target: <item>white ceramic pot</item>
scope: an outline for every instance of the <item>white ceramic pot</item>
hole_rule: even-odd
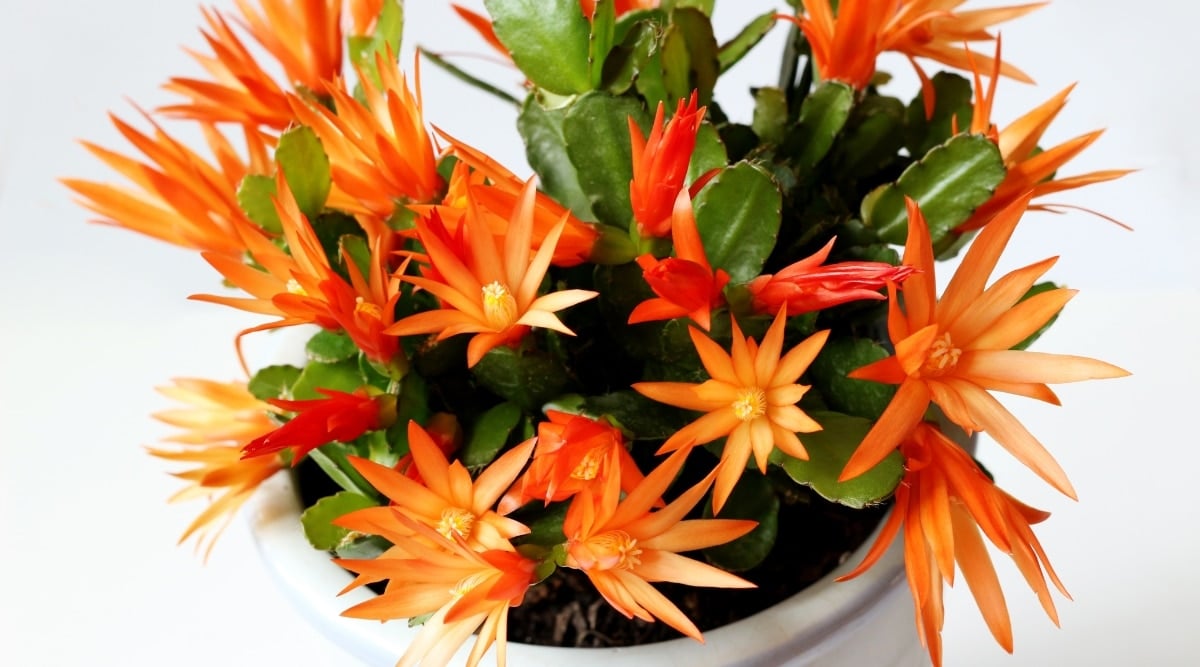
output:
[[[751,617],[704,633],[705,643],[681,639],[633,647],[609,648],[564,648],[508,643],[508,664],[518,667],[534,666],[611,667],[615,665],[711,667],[817,666],[822,667],[913,667],[929,663],[916,635],[911,597],[904,576],[901,540],[897,540],[887,554],[870,570],[854,580],[838,583],[834,579],[857,565],[874,539],[874,534],[836,570],[798,594]],[[290,473],[284,470],[265,482],[246,508],[255,542],[269,572],[305,617],[326,636],[367,665],[383,667],[395,664],[418,629],[409,628],[404,620],[385,623],[341,617],[341,611],[375,594],[363,587],[338,597],[337,593],[353,578],[330,560],[328,553],[314,550],[303,535],[299,517],[302,510]],[[464,664],[470,642],[455,658],[455,664]]]

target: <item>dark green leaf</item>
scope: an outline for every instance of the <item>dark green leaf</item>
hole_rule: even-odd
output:
[[[346,392],[352,392],[362,386],[364,381],[358,367],[357,360],[351,359],[332,364],[313,361],[307,364],[291,388],[293,399],[302,400],[324,398],[324,395],[315,391],[320,388]]]
[[[284,132],[279,138],[275,158],[294,196],[300,211],[311,219],[322,211],[331,187],[331,176],[329,160],[322,147],[320,140],[312,129],[304,126],[298,126]]]
[[[687,423],[688,417],[679,410],[647,398],[631,390],[624,390],[587,398],[583,401],[585,414],[595,417],[607,417],[635,440],[658,440],[668,438]]]
[[[587,196],[593,212],[601,222],[628,229],[632,216],[629,192],[629,185],[632,179],[632,151],[630,142],[628,120],[631,115],[644,132],[650,122],[638,100],[628,97],[615,97],[602,93],[588,93],[576,100],[564,117],[562,127],[568,157],[576,169],[580,188]]]
[[[704,554],[707,560],[722,569],[734,572],[746,571],[760,564],[769,554],[775,543],[778,532],[779,499],[768,479],[756,471],[747,470],[742,475],[718,516],[721,519],[743,519],[757,521],[758,526],[745,535],[731,542],[705,549]],[[712,508],[709,504],[705,509],[705,518],[712,518]]]
[[[658,25],[654,21],[644,20],[633,24],[624,35],[619,36],[617,45],[609,51],[604,63],[602,75],[602,88],[611,94],[618,95],[625,93],[658,51]]]
[[[301,520],[306,536],[314,548],[326,551],[335,550],[351,532],[343,527],[333,525],[332,521],[353,511],[376,506],[375,502],[370,498],[346,491],[342,491],[321,499],[302,513]]]
[[[358,349],[354,342],[343,332],[321,330],[308,340],[305,347],[306,354],[309,360],[327,364],[332,364],[350,359],[358,353]]]
[[[762,143],[780,143],[784,138],[788,122],[788,106],[786,97],[783,91],[777,88],[769,87],[762,87],[755,90],[755,105],[753,113],[752,127]]]
[[[529,80],[539,87],[557,94],[567,95],[589,91],[592,85],[589,51],[590,23],[581,11],[577,0],[485,0],[485,5],[492,19],[496,35],[509,51],[514,61]]]
[[[947,72],[939,72],[930,79],[935,92],[934,112],[931,118],[926,118],[923,93],[917,96],[907,107],[905,141],[911,155],[923,155],[933,148],[945,142],[954,134],[953,129],[955,125],[962,130],[969,128],[973,114],[972,98],[974,90],[969,79]]]
[[[565,112],[561,109],[548,110],[541,105],[533,94],[526,99],[517,120],[518,130],[524,142],[527,160],[539,177],[539,186],[556,201],[569,208],[578,217],[585,220],[594,219],[588,198],[581,188],[575,166],[570,160],[563,131],[563,123]]]
[[[339,240],[339,245],[341,250],[340,255],[343,264],[353,263],[362,277],[370,279],[371,251],[365,238],[356,234],[343,234]]]
[[[248,389],[251,394],[260,400],[264,400],[280,398],[290,398],[291,387],[301,373],[301,368],[289,365],[271,365],[258,370],[248,382]]]
[[[569,381],[567,371],[550,355],[536,351],[518,352],[507,346],[500,346],[489,351],[472,369],[474,376],[485,388],[504,399],[514,402],[527,411],[536,411],[547,401],[560,394]]]
[[[472,470],[490,464],[506,444],[511,433],[521,418],[522,412],[519,406],[514,403],[506,401],[490,408],[478,417],[473,425],[468,439],[460,455],[463,464]]]
[[[276,193],[275,179],[269,176],[256,174],[249,174],[244,177],[239,185],[237,192],[237,199],[240,207],[250,220],[272,234],[282,234],[282,226],[275,207],[274,200]]]
[[[720,72],[717,44],[711,20],[705,12],[698,8],[677,6],[671,14],[671,27],[664,38],[670,42],[682,41],[682,59],[677,46],[672,43],[665,46],[663,52],[669,55],[663,59],[663,66],[671,99],[686,99],[693,90],[697,90],[700,103],[707,104],[711,101],[713,91]]]
[[[852,338],[836,336],[828,340],[809,368],[808,372],[814,385],[829,406],[836,411],[875,420],[888,405],[895,393],[896,386],[872,381],[847,378],[847,373],[889,356],[889,352],[874,340],[867,338]]]
[[[332,442],[310,451],[307,456],[312,459],[331,480],[347,492],[366,497],[373,497],[377,495],[374,489],[353,467],[347,458],[347,454],[358,454],[352,447],[344,443]]]
[[[530,544],[545,547],[553,547],[564,543],[566,539],[563,530],[563,524],[570,502],[551,503],[548,507],[543,507],[543,502],[537,501],[517,511],[512,515],[514,519],[523,523],[531,529],[529,533],[514,540],[517,544],[524,545]]]
[[[960,134],[930,151],[924,157],[907,168],[895,183],[880,186],[863,199],[861,213],[864,223],[875,229],[881,239],[894,244],[904,244],[907,232],[906,195],[917,202],[928,223],[932,240],[936,245],[955,227],[965,221],[977,207],[986,202],[1007,173],[997,146],[982,135]]]
[[[613,0],[595,0],[593,16],[591,18],[591,29],[589,39],[589,65],[591,73],[591,83],[593,89],[599,88],[602,82],[604,65],[608,55],[613,46],[615,37],[615,4]]]
[[[776,24],[776,12],[768,12],[758,16],[747,25],[731,40],[721,45],[718,51],[718,59],[720,66],[720,71],[724,73],[743,58]]]
[[[904,105],[897,99],[878,95],[869,95],[856,105],[846,126],[842,132],[834,154],[837,171],[843,178],[868,176],[896,161],[903,144]]]
[[[747,282],[760,274],[765,261],[774,247],[781,220],[782,196],[771,177],[763,170],[747,162],[742,162],[723,170],[695,198],[695,216],[698,229],[711,265],[727,270],[734,283]]]
[[[903,458],[898,451],[893,451],[878,464],[863,474],[845,482],[837,481],[846,463],[872,426],[871,420],[828,412],[813,412],[809,415],[823,426],[822,432],[798,434],[809,455],[808,461],[793,458],[777,451],[773,455],[793,480],[811,487],[826,499],[856,508],[879,503],[891,495],[903,476]]]
[[[787,141],[788,147],[794,147],[795,163],[804,167],[813,168],[829,152],[847,120],[854,105],[854,89],[837,81],[827,81],[819,85],[802,103],[797,124]]]
[[[695,145],[689,165],[687,177],[687,182],[691,183],[711,170],[727,166],[728,162],[724,144],[716,127],[707,122],[702,122],[698,128]]]
[[[375,559],[393,545],[390,542],[379,536],[350,532],[335,547],[334,552],[338,558],[366,560]]]

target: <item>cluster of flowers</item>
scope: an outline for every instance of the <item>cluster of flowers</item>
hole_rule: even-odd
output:
[[[345,612],[368,619],[424,618],[423,631],[399,664],[443,664],[476,631],[470,665],[507,636],[507,610],[559,567],[578,569],[622,615],[666,623],[699,640],[700,631],[652,582],[736,588],[753,584],[694,553],[738,539],[758,524],[730,510],[735,487],[749,475],[817,486],[802,463],[834,473],[820,493],[838,502],[847,480],[873,479],[869,503],[893,498],[894,507],[858,573],[874,564],[901,531],[920,635],[935,663],[941,662],[942,586],[961,568],[997,641],[1012,651],[1010,621],[983,538],[1015,561],[1053,620],[1057,618],[1046,577],[1066,595],[1030,526],[1048,517],[1008,496],[928,416],[931,404],[966,432],[983,431],[1060,492],[1075,497],[1065,472],[991,392],[1004,392],[1057,403],[1047,384],[1125,375],[1122,369],[1093,359],[1023,350],[1075,293],[1037,281],[1055,264],[1050,258],[988,281],[1018,222],[1045,195],[1119,177],[1121,170],[1060,177],[1057,170],[1100,136],[1097,131],[1044,150],[1037,143],[1066,101],[1069,88],[1001,130],[989,118],[998,77],[1028,78],[999,57],[971,51],[965,43],[994,40],[988,29],[1035,6],[959,11],[960,1],[872,0],[807,0],[798,15],[766,14],[708,56],[696,51],[713,3],[633,1],[486,2],[491,16],[455,9],[528,78],[521,127],[543,190],[447,132],[431,132],[397,58],[403,17],[399,0],[238,0],[238,14],[206,10],[204,78],[174,78],[165,85],[182,100],[146,115],[151,134],[113,117],[140,158],[84,144],[133,187],[70,179],[65,182],[102,221],[197,251],[238,294],[192,297],[274,318],[239,333],[317,324],[306,367],[272,366],[239,383],[180,378],[161,392],[186,406],[156,416],[184,431],[152,455],[188,465],[179,497],[212,501],[184,533],[208,547],[264,478],[312,458],[345,490],[311,510],[311,519],[341,529],[329,548],[360,585],[388,581],[382,594]],[[791,22],[791,70],[775,96],[759,93],[754,126],[731,124],[711,101],[712,84],[769,30]],[[973,81],[919,72],[923,91],[911,111],[877,91],[876,57],[886,50],[974,73]],[[173,138],[157,119],[183,120],[203,130],[207,157]],[[834,422],[858,435],[823,461],[810,445]],[[962,262],[939,298],[934,263],[966,246]],[[670,490],[686,463],[700,460],[710,470],[688,489]],[[530,520],[561,510],[550,538],[530,539]],[[239,34],[248,34],[286,75],[270,76]],[[815,362],[839,340],[845,367]],[[860,406],[864,386],[884,391],[882,401]],[[894,138],[913,125],[925,128],[914,143]],[[345,557],[372,540],[376,557]],[[684,57],[682,83],[664,61]],[[953,105],[955,82],[967,85],[964,104]],[[348,54],[358,86],[342,78]],[[708,519],[693,511],[709,497]]]

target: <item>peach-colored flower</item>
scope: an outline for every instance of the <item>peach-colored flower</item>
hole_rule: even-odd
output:
[[[660,453],[690,447],[726,437],[713,496],[714,512],[720,511],[753,454],[758,468],[765,473],[769,455],[776,447],[792,457],[807,460],[808,454],[796,434],[819,431],[822,427],[796,405],[810,387],[795,383],[818,353],[828,336],[828,330],[816,332],[781,357],[786,319],[784,311],[780,310],[760,346],[752,338],[746,339],[734,320],[731,354],[694,328],[688,328],[691,338],[710,379],[700,384],[677,382],[643,382],[632,384],[633,389],[657,402],[706,413],[678,431],[665,442]]]
[[[82,142],[85,148],[132,183],[131,188],[77,179],[64,179],[63,183],[80,196],[79,203],[103,217],[99,222],[125,228],[181,247],[237,258],[246,250],[239,228],[253,227],[239,206],[236,194],[240,182],[246,175],[267,173],[273,168],[268,153],[269,139],[249,127],[243,128],[248,159],[243,160],[228,139],[209,122],[199,124],[213,157],[211,162],[171,136],[147,115],[154,129],[153,136],[140,132],[116,116],[110,116],[118,131],[144,155],[144,161],[123,155],[89,142]]]
[[[494,511],[496,503],[517,477],[532,453],[533,442],[529,441],[510,450],[494,461],[473,481],[470,474],[460,461],[449,462],[424,429],[410,420],[408,427],[409,448],[422,482],[418,482],[391,468],[358,457],[350,457],[351,464],[376,489],[391,501],[391,507],[451,539],[461,539],[474,550],[511,549],[508,540],[529,531],[525,526]],[[397,524],[390,508],[369,508],[338,519],[337,524],[348,529],[388,536],[412,532]]]
[[[997,487],[965,452],[930,423],[920,423],[899,447],[906,459],[906,473],[895,494],[894,507],[862,564],[841,579],[853,578],[873,565],[903,528],[906,572],[915,603],[918,632],[935,666],[941,663],[941,633],[944,617],[942,590],[943,582],[954,585],[955,565],[960,569],[995,639],[1007,652],[1013,652],[1012,630],[1004,596],[980,531],[1001,552],[1012,558],[1053,622],[1058,625],[1058,615],[1046,580],[1047,575],[1061,594],[1070,598],[1049,562],[1030,525],[1044,521],[1050,514],[1025,506]]]
[[[611,475],[601,490],[584,489],[572,502],[563,525],[567,538],[565,566],[582,570],[609,604],[627,617],[651,622],[657,618],[691,638],[702,641],[700,631],[673,603],[650,584],[663,581],[695,586],[746,588],[754,585],[730,573],[679,554],[729,542],[747,533],[757,525],[754,521],[711,519],[682,520],[703,497],[714,479],[715,471],[659,511],[651,511],[682,467],[689,451],[681,449],[661,463],[638,487],[621,499],[620,479]]]
[[[1099,138],[1104,130],[1089,132],[1044,150],[1038,145],[1047,129],[1063,108],[1074,85],[1068,86],[1047,101],[1000,130],[990,120],[999,73],[994,66],[986,91],[977,69],[974,73],[975,94],[970,132],[989,136],[999,149],[1006,169],[1006,175],[989,200],[975,210],[968,219],[956,228],[956,233],[979,229],[995,217],[998,212],[1031,190],[1035,200],[1047,195],[1116,179],[1129,174],[1133,170],[1101,170],[1068,177],[1058,177],[1058,171]],[[1057,210],[1060,206],[1044,203],[1031,203],[1029,210]],[[998,38],[996,56],[992,63],[999,62],[1000,42]]]
[[[206,559],[220,535],[242,505],[254,492],[260,483],[282,468],[283,464],[277,455],[248,460],[241,458],[244,444],[276,428],[275,423],[268,416],[272,408],[249,393],[244,382],[223,382],[194,378],[177,378],[168,386],[159,387],[158,392],[187,406],[158,412],[153,416],[161,422],[184,429],[181,433],[168,437],[163,441],[180,445],[176,448],[148,448],[149,454],[165,460],[196,465],[173,475],[190,483],[170,498],[170,502],[209,497],[209,504],[186,529],[179,541],[195,536],[197,549],[204,549]]]
[[[401,279],[437,296],[443,303],[442,307],[404,317],[385,331],[392,335],[438,334],[438,340],[464,333],[473,334],[467,350],[467,366],[473,366],[492,348],[519,340],[534,326],[574,335],[553,313],[596,296],[596,292],[576,289],[558,291],[539,296],[538,292],[565,224],[563,219],[552,229],[536,252],[530,257],[534,222],[535,190],[530,180],[514,212],[502,246],[483,219],[484,213],[469,201],[457,241],[449,233],[436,210],[428,219],[418,218],[416,225],[417,236],[426,251],[431,272],[422,277],[406,275]]]
[[[1022,300],[1029,289],[1056,261],[1054,257],[1008,273],[985,290],[985,285],[1029,201],[1029,193],[1000,211],[972,243],[941,298],[937,300],[934,255],[927,225],[915,202],[908,200],[909,225],[903,262],[919,270],[907,279],[903,288],[903,309],[890,286],[888,329],[896,354],[851,372],[849,377],[900,385],[895,396],[842,471],[842,480],[860,475],[884,458],[921,420],[930,403],[936,403],[951,420],[969,432],[984,431],[1037,474],[1068,496],[1076,497],[1064,471],[1044,447],[989,391],[1003,391],[1059,404],[1048,384],[1128,375],[1123,369],[1094,359],[1010,349],[1046,324],[1076,292],[1059,288]]]
[[[397,544],[389,553],[372,560],[335,559],[338,564],[358,574],[346,591],[364,583],[388,579],[387,588],[383,594],[345,610],[343,616],[381,621],[429,616],[422,624],[417,636],[397,663],[397,667],[434,666],[446,665],[461,645],[474,633],[478,635],[466,662],[469,667],[476,666],[492,644],[497,644],[497,665],[505,665],[508,608],[521,603],[527,590],[536,580],[537,562],[524,557],[511,548],[474,551],[467,547],[460,535],[449,538],[393,508],[377,508],[394,517],[394,522],[409,533],[391,537]],[[343,517],[352,520],[361,510]]]

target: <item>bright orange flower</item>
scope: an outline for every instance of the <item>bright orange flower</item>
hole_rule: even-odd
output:
[[[649,583],[663,581],[695,586],[730,588],[748,588],[754,585],[728,572],[678,554],[726,543],[744,535],[757,526],[754,521],[713,519],[681,520],[703,497],[713,480],[714,472],[659,511],[651,511],[681,468],[689,452],[682,450],[676,452],[647,476],[645,481],[621,500],[620,479],[611,475],[600,490],[585,489],[572,501],[562,528],[568,539],[566,566],[582,570],[608,603],[627,617],[652,622],[657,618],[697,641],[702,641],[700,631],[678,608]]]
[[[77,179],[64,179],[63,183],[81,197],[80,204],[103,217],[99,222],[124,228],[186,248],[237,258],[246,250],[238,228],[252,225],[239,206],[236,195],[238,185],[246,175],[267,173],[272,169],[265,137],[248,127],[243,128],[248,156],[245,162],[225,136],[209,123],[199,124],[216,163],[210,162],[172,137],[146,115],[154,130],[153,136],[140,132],[115,116],[110,116],[118,131],[146,157],[144,161],[122,155],[88,142],[82,142],[83,146],[107,165],[131,181],[135,189]]]
[[[531,464],[526,472],[501,500],[499,511],[506,514],[533,500],[540,500],[547,504],[572,497],[586,487],[599,488],[611,475],[619,476],[622,491],[630,492],[642,482],[643,476],[627,448],[621,431],[610,424],[583,416],[547,410],[548,421],[539,423],[536,447]]]
[[[497,644],[497,665],[505,665],[508,608],[521,603],[527,590],[536,580],[537,562],[521,556],[510,547],[477,552],[469,549],[460,537],[450,539],[393,508],[376,508],[392,515],[396,523],[408,531],[409,535],[394,536],[397,545],[388,555],[371,560],[337,559],[333,561],[359,575],[347,590],[368,582],[390,579],[384,594],[347,609],[344,616],[385,621],[430,615],[396,667],[447,665],[461,645],[477,631],[478,635],[467,660],[468,667],[475,667],[493,643]],[[342,517],[351,519],[364,510]]]
[[[377,86],[368,76],[360,76],[364,105],[348,92],[337,88],[330,90],[336,111],[293,94],[289,98],[298,121],[314,130],[330,160],[334,185],[328,205],[357,215],[368,224],[381,225],[393,212],[398,203],[412,202],[430,203],[439,195],[444,183],[437,171],[437,161],[432,142],[424,124],[420,94],[413,95],[395,61],[380,54],[376,60],[383,87]],[[415,70],[418,90],[420,78],[419,67]]]
[[[445,412],[439,412],[430,416],[424,428],[426,432],[442,454],[447,458],[461,447],[463,434],[462,429],[455,415]],[[419,484],[425,485],[416,464],[411,451],[399,459],[393,468]]]
[[[671,220],[671,233],[676,256],[660,260],[649,254],[640,255],[636,261],[643,270],[643,277],[657,297],[642,302],[633,309],[628,320],[629,324],[689,317],[706,331],[710,329],[712,309],[725,305],[723,290],[731,277],[722,269],[713,270],[709,263],[696,225],[690,197],[687,190],[681,189],[677,194]]]
[[[207,8],[201,8],[210,30],[201,32],[213,53],[211,56],[192,51],[188,51],[211,76],[212,80],[173,76],[164,86],[166,90],[183,95],[188,101],[160,107],[159,111],[176,116],[209,122],[234,122],[246,125],[267,127],[277,131],[285,130],[294,120],[284,89],[261,66],[250,51],[236,35],[223,15]]]
[[[1006,168],[1006,176],[989,200],[974,211],[970,218],[955,229],[958,233],[982,228],[1001,210],[1026,193],[1032,191],[1034,199],[1050,194],[1116,179],[1129,174],[1133,170],[1101,170],[1064,178],[1057,177],[1057,171],[1102,136],[1103,130],[1092,131],[1045,150],[1040,149],[1038,145],[1044,133],[1064,106],[1074,85],[1069,86],[1047,101],[998,131],[990,119],[999,72],[993,67],[988,87],[985,92],[979,73],[975,70],[975,95],[970,132],[988,135],[999,148]],[[1058,210],[1054,204],[1031,204],[1030,210]],[[998,62],[1000,45],[997,39],[997,54],[993,62]]]
[[[329,84],[341,74],[343,37],[341,29],[342,0],[256,0],[263,10],[258,12],[249,0],[235,0],[244,18],[243,24],[251,34],[281,65],[289,83],[319,96],[327,96],[331,91]]]
[[[1031,397],[1058,405],[1058,399],[1046,384],[1125,376],[1128,372],[1096,359],[1010,349],[1046,324],[1076,292],[1059,288],[1021,300],[1033,284],[1057,261],[1054,257],[1008,273],[985,290],[985,285],[1029,201],[1029,193],[999,212],[972,243],[940,300],[935,297],[936,285],[934,255],[927,226],[915,202],[908,201],[909,225],[903,262],[918,269],[903,285],[903,310],[891,285],[888,325],[895,355],[855,370],[848,377],[900,385],[895,396],[847,464],[840,477],[844,480],[860,475],[884,458],[921,420],[930,403],[936,403],[948,418],[969,432],[984,431],[1036,473],[1072,499],[1076,494],[1061,467],[1034,436],[988,391],[995,390]]]
[[[560,220],[530,259],[536,191],[531,180],[526,185],[518,205],[514,210],[502,247],[468,194],[468,208],[459,231],[459,241],[452,238],[435,210],[428,220],[419,218],[416,224],[417,237],[426,250],[429,263],[434,272],[423,277],[403,276],[402,280],[428,291],[443,301],[442,307],[408,316],[386,329],[387,333],[400,336],[436,333],[439,340],[463,333],[475,334],[468,345],[467,366],[473,366],[492,348],[519,340],[534,326],[574,335],[553,313],[596,296],[597,292],[573,289],[537,296],[566,221]]]
[[[494,235],[501,236],[506,233],[507,222],[520,202],[526,183],[510,171],[480,151],[439,130],[439,135],[449,143],[449,152],[458,158],[461,166],[456,165],[447,194],[439,207],[408,206],[414,211],[426,215],[432,210],[437,209],[449,230],[456,230],[466,213],[468,199],[473,200],[478,207],[491,214],[484,217]],[[566,221],[552,256],[552,265],[563,267],[575,266],[587,261],[600,235],[595,226],[577,219],[570,211],[539,191],[535,196],[533,215],[532,248],[540,247],[550,232],[561,222]]]
[[[171,385],[157,388],[160,393],[188,406],[155,413],[154,418],[185,430],[181,434],[164,438],[164,442],[177,443],[183,447],[172,449],[148,448],[149,453],[164,460],[193,464],[197,466],[174,475],[190,483],[170,498],[170,502],[217,496],[186,529],[179,541],[195,536],[197,549],[203,548],[206,559],[220,535],[241,506],[254,492],[259,484],[283,467],[279,457],[265,457],[244,461],[240,452],[244,444],[275,428],[275,424],[268,416],[272,407],[255,398],[241,381],[224,383],[196,378],[178,378]]]
[[[291,459],[293,467],[310,451],[331,442],[351,442],[367,432],[388,427],[395,418],[395,397],[390,394],[372,396],[362,389],[349,393],[322,388],[316,390],[326,398],[303,400],[270,399],[267,403],[283,411],[294,412],[295,416],[281,426],[247,443],[243,449],[243,455],[247,458],[277,454],[286,449],[291,451]]]
[[[906,473],[894,496],[895,505],[863,562],[841,580],[857,577],[879,559],[903,527],[906,570],[915,605],[919,635],[935,666],[941,663],[941,631],[944,619],[943,582],[953,585],[957,563],[994,637],[1007,652],[1013,651],[1012,630],[1004,596],[980,531],[1003,553],[1011,557],[1039,599],[1048,616],[1057,626],[1058,616],[1046,579],[1047,575],[1062,595],[1070,597],[1052,568],[1031,526],[1048,518],[1049,514],[1022,504],[994,485],[968,454],[929,423],[922,423],[903,441],[900,448],[906,459]]]
[[[384,5],[384,0],[349,0],[347,8],[351,16],[350,31],[351,36],[370,36],[375,29]]]
[[[350,457],[351,464],[376,489],[390,499],[391,507],[452,540],[461,539],[474,550],[512,549],[507,540],[528,532],[528,528],[516,521],[500,515],[492,509],[517,477],[533,452],[533,440],[511,449],[493,462],[473,482],[469,472],[460,461],[449,462],[424,429],[411,420],[408,425],[409,451],[423,483],[418,483],[396,470],[364,459]],[[348,529],[379,534],[381,526],[386,529],[386,536],[410,534],[412,530],[396,523],[396,515],[390,508],[380,507],[360,511],[337,520],[337,524]]]
[[[955,10],[966,0],[841,0],[835,17],[829,0],[808,0],[803,4],[807,12],[803,17],[779,16],[797,24],[809,41],[818,72],[823,79],[840,81],[860,90],[866,87],[874,75],[877,55],[888,50],[906,54],[921,79],[928,113],[932,110],[932,87],[927,76],[915,59],[927,58],[957,69],[970,70],[971,58],[991,64],[991,58],[971,51],[964,43],[994,39],[987,29],[996,24],[1013,19],[1039,8],[1042,3],[990,8],[960,12]],[[1008,63],[1001,63],[1001,71],[1005,76],[1031,83],[1028,76]]]
[[[243,330],[238,337],[257,331],[311,323],[333,331],[345,330],[371,360],[386,366],[393,364],[400,353],[398,342],[386,329],[393,323],[395,304],[400,294],[400,282],[389,277],[387,266],[389,253],[385,245],[392,237],[377,236],[373,240],[368,277],[363,277],[354,261],[347,262],[351,283],[347,284],[333,269],[310,223],[298,207],[281,172],[276,179],[278,195],[274,203],[287,245],[286,251],[264,236],[242,226],[242,239],[248,254],[261,269],[247,264],[241,258],[205,253],[204,258],[231,284],[248,293],[250,297],[234,297],[211,295],[192,295],[192,299],[222,304],[245,311],[277,316],[279,320]]]
[[[706,111],[705,107],[697,108],[698,95],[694,90],[689,100],[680,99],[675,113],[668,123],[663,124],[664,104],[659,102],[650,135],[646,137],[631,116],[628,120],[633,158],[633,178],[630,184],[630,196],[635,221],[642,236],[661,238],[672,233],[672,214],[684,182],[695,145],[697,133]]]
[[[828,336],[829,331],[820,331],[810,336],[781,357],[787,315],[781,308],[760,346],[751,338],[747,340],[734,320],[731,354],[694,328],[688,328],[691,338],[710,379],[700,384],[673,382],[642,382],[631,385],[634,390],[661,403],[706,413],[671,436],[660,449],[660,453],[707,443],[726,436],[713,497],[714,511],[719,513],[753,453],[759,470],[765,473],[769,455],[777,447],[789,456],[807,460],[807,452],[796,434],[820,431],[821,427],[796,405],[810,387],[795,383],[818,353]]]
[[[833,248],[835,237],[815,254],[792,264],[775,274],[765,274],[754,279],[746,286],[753,298],[753,306],[756,312],[763,314],[777,313],[784,307],[788,316],[811,312],[858,300],[885,300],[880,292],[888,282],[901,283],[914,271],[913,267],[892,265],[882,262],[852,261],[823,265]]]

